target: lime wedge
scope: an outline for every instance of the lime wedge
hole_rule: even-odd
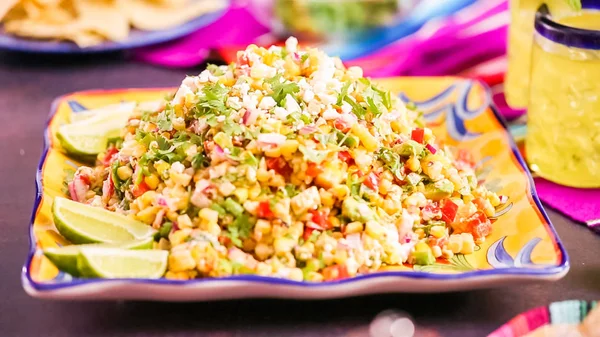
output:
[[[137,240],[145,240],[153,236],[156,231],[151,227],[143,223],[130,218],[124,215],[109,211],[99,207],[95,207],[72,201],[66,198],[56,197],[54,201],[52,209],[55,225],[61,235],[74,244],[96,243],[122,244]]]
[[[106,116],[114,114],[121,114],[125,115],[130,116],[134,110],[136,106],[136,102],[124,102],[110,105],[100,108],[87,110],[71,114],[71,122],[77,122],[89,119],[93,117],[102,116]]]
[[[153,237],[148,237],[147,239],[128,242],[120,245],[102,244],[69,245],[69,246],[47,248],[43,251],[44,255],[60,270],[75,276],[79,276],[80,272],[77,268],[77,260],[80,253],[80,247],[101,247],[131,249],[152,249]]]
[[[163,250],[129,250],[117,248],[89,247],[81,248],[77,263],[78,268],[82,276],[87,277],[112,278],[158,278],[162,277],[166,270],[167,266],[168,252]]]
[[[117,109],[109,112],[100,113],[95,113],[94,116],[81,120],[77,122],[60,126],[57,132],[57,137],[61,145],[68,154],[83,157],[93,157],[106,150],[108,140],[115,137],[119,137],[129,118],[132,112],[122,111]]]

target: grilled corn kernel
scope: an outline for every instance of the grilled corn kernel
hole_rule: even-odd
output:
[[[296,244],[296,241],[294,240],[283,237],[279,237],[274,239],[273,245],[274,249],[277,254],[289,252],[293,249]]]
[[[306,275],[306,281],[315,282],[319,282],[323,281],[324,278],[323,275],[317,272],[308,272]]]
[[[153,191],[146,191],[141,197],[141,201],[144,207],[151,204],[155,199],[157,195],[157,193]]]
[[[390,190],[392,186],[392,182],[390,180],[386,179],[382,179],[380,183],[379,184],[379,193],[383,194],[381,195],[386,195]]]
[[[259,168],[256,175],[259,182],[263,182],[264,183],[268,181],[270,177],[270,176],[269,172],[265,169],[263,168]]]
[[[414,231],[418,236],[420,240],[421,239],[424,238],[425,234],[424,230],[420,228],[419,228]]]
[[[449,237],[449,238],[447,246],[449,250],[453,252],[455,254],[460,253],[461,250],[463,245],[463,240],[460,234],[454,234]]]
[[[226,197],[232,194],[236,189],[236,188],[232,183],[228,181],[223,181],[218,187],[220,194]]]
[[[375,239],[382,238],[385,234],[385,229],[377,222],[372,220],[367,222],[365,228],[365,232],[370,236]]]
[[[299,142],[296,140],[291,140],[287,139],[281,146],[281,154],[285,157],[289,157],[294,154],[297,150],[299,146]]]
[[[182,215],[178,216],[177,221],[178,226],[181,228],[188,228],[193,227],[192,224],[192,222],[190,218],[187,214]]]
[[[204,229],[209,233],[215,236],[216,236],[220,235],[221,231],[221,227],[216,223],[208,223],[203,225]]]
[[[345,198],[349,193],[349,189],[348,186],[344,185],[338,185],[336,186],[335,186],[331,189],[332,193],[337,199],[341,200]]]
[[[484,204],[484,208],[483,210],[485,214],[489,217],[492,217],[495,213],[495,209],[492,205],[488,199],[487,199],[482,203]]]
[[[348,254],[346,250],[339,250],[335,252],[334,257],[334,262],[337,264],[341,265],[345,264],[348,258]]]
[[[280,157],[281,155],[281,148],[279,147],[275,147],[277,148],[268,149],[264,150],[265,155],[268,157]]]
[[[421,167],[420,161],[414,156],[412,156],[407,160],[406,165],[406,167],[412,171],[415,172],[417,172]]]
[[[419,252],[423,252],[431,250],[431,248],[424,242],[419,242],[414,246],[415,251]]]
[[[311,242],[306,242],[301,246],[296,246],[294,250],[294,254],[297,260],[302,261],[306,261],[311,258],[314,252],[315,248],[314,244]]]
[[[157,213],[158,213],[158,208],[156,207],[149,207],[147,208],[142,210],[136,214],[136,218],[140,221],[150,225],[151,224],[153,223]]]
[[[176,246],[184,242],[190,235],[193,229],[189,228],[183,228],[181,229],[176,231],[172,231],[168,236],[172,246]]]
[[[155,190],[158,186],[160,182],[160,181],[157,175],[156,174],[152,174],[144,178],[144,182],[147,184],[150,189]]]
[[[187,249],[178,249],[176,250],[172,250],[170,254],[169,253],[168,266],[169,270],[174,272],[178,272],[195,269],[196,265],[196,261],[194,259],[192,255],[191,250]]]
[[[328,266],[333,264],[334,260],[334,256],[331,252],[327,251],[323,251],[321,255],[322,260],[325,265]]]
[[[234,196],[238,199],[238,202],[243,203],[248,199],[248,189],[246,188],[238,188],[233,192]]]
[[[333,194],[323,189],[322,188],[319,192],[321,198],[321,202],[323,205],[323,206],[331,208],[334,204]]]
[[[252,200],[256,199],[260,194],[261,192],[261,188],[259,184],[255,184],[249,189],[248,193],[248,197]]]
[[[469,254],[473,253],[475,245],[475,243],[472,234],[468,233],[462,233],[461,236],[463,242],[462,243],[462,247],[460,251],[460,253],[465,254]]]
[[[131,177],[133,173],[132,169],[128,166],[122,166],[117,169],[117,175],[120,180],[124,181]]]
[[[363,231],[363,224],[360,222],[352,222],[348,224],[347,223],[345,230],[345,234],[348,234],[359,233]]]
[[[423,138],[425,142],[427,142],[433,138],[433,133],[431,129],[429,128],[424,128],[424,136]]]
[[[432,249],[433,256],[437,258],[438,257],[442,256],[442,251],[440,247],[438,246],[433,246]]]
[[[435,237],[437,238],[441,238],[445,236],[446,234],[446,230],[444,226],[432,226],[430,230],[430,234]]]
[[[303,273],[301,269],[297,268],[292,268],[289,273],[288,276],[289,279],[296,281],[302,281],[303,279]]]
[[[219,214],[218,212],[212,209],[208,208],[204,208],[199,211],[198,215],[200,218],[208,223],[217,223]]]
[[[401,204],[400,202],[396,202],[392,200],[385,200],[382,207],[385,211],[387,213],[390,215],[396,214],[397,213],[401,211]]]
[[[368,129],[360,124],[356,123],[350,128],[354,134],[358,137],[360,141],[367,151],[371,152],[376,150],[379,146],[376,138],[370,133]]]
[[[496,207],[500,205],[500,200],[499,196],[495,193],[491,192],[488,192],[487,197],[487,199],[493,207]]]

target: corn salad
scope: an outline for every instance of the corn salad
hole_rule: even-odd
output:
[[[176,93],[156,111],[138,111],[130,118],[121,138],[111,143],[94,168],[80,166],[70,183],[71,199],[126,214],[158,229],[155,248],[170,251],[167,278],[182,279],[248,274],[318,282],[339,279],[372,272],[386,265],[414,264],[424,265],[459,254],[469,254],[491,233],[491,218],[503,198],[478,185],[471,161],[465,151],[456,154],[438,145],[430,129],[425,126],[420,112],[371,82],[358,67],[345,68],[341,61],[316,49],[298,50],[296,38],[289,38],[284,47],[263,48],[252,45],[237,54],[237,62],[226,66],[210,66],[198,75],[185,78]]]

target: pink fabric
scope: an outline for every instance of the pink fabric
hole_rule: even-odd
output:
[[[220,19],[210,25],[183,38],[175,41],[155,46],[140,49],[136,51],[135,56],[138,60],[167,67],[189,67],[198,65],[205,61],[212,49],[223,45],[234,44],[247,44],[251,43],[258,37],[268,32],[267,28],[258,23],[246,9],[239,7],[232,6]]]
[[[551,207],[576,221],[587,224],[592,229],[600,234],[600,189],[580,189],[562,186],[540,178],[535,178],[535,183],[538,194],[541,200]]]

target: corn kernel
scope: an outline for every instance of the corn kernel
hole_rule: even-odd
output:
[[[160,182],[160,181],[157,175],[156,174],[152,174],[144,178],[144,182],[147,184],[150,189],[155,190],[158,186]]]
[[[424,230],[421,228],[419,228],[415,230],[415,234],[417,234],[419,239],[420,239],[424,238],[425,234]]]
[[[296,281],[302,281],[303,279],[303,273],[301,269],[297,268],[292,268],[289,273],[288,276],[289,279]]]
[[[348,258],[348,254],[346,250],[338,250],[334,255],[334,262],[337,264],[341,265],[345,264]]]
[[[274,240],[274,241],[273,245],[274,249],[277,254],[289,252],[293,249],[296,244],[295,240],[290,239],[283,237],[279,237]]]
[[[430,234],[435,237],[437,238],[441,238],[445,236],[446,234],[446,230],[444,226],[432,226],[430,230]]]
[[[117,169],[117,175],[119,179],[124,181],[131,177],[133,173],[132,169],[128,166],[122,166]]]
[[[176,250],[172,250],[169,255],[168,264],[169,270],[174,272],[178,272],[195,269],[196,265],[196,261],[194,260],[190,250],[188,249],[178,249]]]
[[[261,188],[259,184],[255,184],[249,189],[248,193],[248,197],[252,200],[256,199],[260,194],[261,192]]]
[[[391,200],[385,200],[382,207],[387,214],[392,215],[397,213],[401,211],[401,204],[402,203]]]
[[[347,223],[345,230],[345,234],[348,234],[359,233],[363,231],[363,224],[360,222],[352,222],[348,224]]]
[[[279,147],[275,147],[277,148],[267,149],[264,150],[265,156],[270,157],[276,158],[281,156],[281,148]]]
[[[461,236],[462,235],[460,235],[455,234],[450,236],[447,246],[449,250],[456,254],[460,252],[462,248],[463,244],[463,240]]]
[[[157,195],[157,193],[153,191],[146,191],[141,197],[141,201],[144,206],[144,207],[151,204],[155,199]]]
[[[297,150],[299,146],[299,142],[297,140],[293,140],[287,139],[281,146],[281,154],[285,157],[289,157],[293,155]]]
[[[265,169],[261,168],[258,168],[256,176],[257,176],[257,180],[260,182],[267,183],[270,177],[270,176],[269,172]]]
[[[360,141],[367,151],[371,152],[376,150],[379,146],[376,138],[369,132],[367,128],[361,125],[362,124],[355,123],[351,129],[354,134],[358,137]]]
[[[186,228],[193,227],[192,222],[190,218],[187,214],[182,215],[178,216],[177,221],[178,226],[181,228]]]
[[[333,207],[334,203],[333,194],[323,189],[320,189],[319,193],[321,198],[321,202],[325,207],[329,207],[329,208]]]
[[[323,281],[324,278],[323,275],[317,272],[308,272],[306,276],[306,281],[315,282],[319,282]]]
[[[473,253],[475,244],[474,241],[472,234],[468,233],[462,233],[461,235],[462,241],[463,239],[462,245],[462,249],[461,247],[460,253],[465,254],[469,254]]]
[[[172,231],[169,235],[169,240],[171,244],[173,247],[178,245],[184,242],[190,235],[193,229],[189,228],[183,228],[181,229],[176,231]]]
[[[221,227],[216,223],[207,223],[203,225],[204,229],[209,233],[215,236],[216,236],[220,235],[221,231]]]
[[[198,215],[200,218],[208,223],[217,223],[219,214],[218,212],[212,209],[208,208],[204,208],[200,210]]]
[[[236,198],[237,198],[239,203],[244,203],[248,198],[248,189],[246,188],[237,188],[233,193]]]
[[[365,232],[370,236],[375,239],[382,238],[385,234],[385,229],[377,222],[372,220],[367,222],[365,228]]]
[[[383,194],[381,195],[386,195],[390,190],[392,186],[392,182],[391,181],[383,178],[379,184],[379,193]]]
[[[136,214],[136,218],[140,221],[145,223],[149,225],[153,223],[155,219],[158,212],[158,208],[156,207],[149,207],[145,209],[144,209]]]
[[[414,156],[412,156],[407,160],[406,164],[407,168],[411,170],[413,172],[417,172],[421,167],[420,161]]]
[[[337,199],[341,200],[345,198],[345,196],[349,194],[349,189],[347,185],[338,185],[336,186],[335,186],[331,189],[332,193]]]
[[[442,256],[442,251],[440,247],[438,246],[433,246],[432,249],[433,256],[437,258],[441,256]]]
[[[491,192],[488,192],[487,197],[487,199],[493,207],[496,207],[500,205],[500,200],[499,196],[495,193]]]
[[[431,249],[426,243],[421,241],[416,244],[414,248],[416,250],[414,251],[421,252],[430,251]]]

